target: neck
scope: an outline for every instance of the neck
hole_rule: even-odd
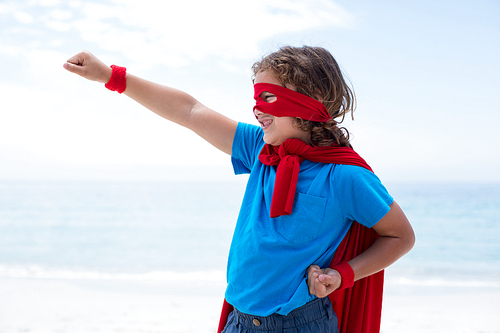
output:
[[[312,145],[311,135],[310,132],[304,132],[304,135],[300,135],[286,139],[298,139],[304,142],[308,145]],[[286,140],[285,141],[278,145],[271,145],[278,147],[282,145]]]

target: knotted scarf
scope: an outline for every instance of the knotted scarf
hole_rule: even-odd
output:
[[[301,163],[305,159],[315,162],[338,164],[347,164],[360,166],[372,171],[368,165],[352,148],[336,146],[320,147],[314,147],[307,144],[301,139],[288,139],[279,146],[272,146],[266,143],[259,156],[259,160],[264,164],[270,166],[277,165],[275,184],[274,189],[271,206],[270,215],[273,218],[283,215],[290,215],[292,211],[297,181]]]

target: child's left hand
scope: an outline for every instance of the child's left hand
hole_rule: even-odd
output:
[[[312,294],[320,298],[323,298],[327,296],[335,290],[339,288],[341,284],[341,277],[338,271],[330,268],[321,269],[318,265],[310,265],[307,271],[308,275],[307,282],[310,294]]]

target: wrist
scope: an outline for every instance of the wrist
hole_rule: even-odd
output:
[[[341,278],[341,282],[339,288],[336,290],[341,290],[345,289],[350,288],[354,285],[354,280],[355,276],[354,272],[352,268],[347,261],[343,261],[329,268],[336,270],[339,274]]]
[[[114,65],[111,65],[111,72],[110,77],[108,81],[105,85],[106,88],[113,91],[116,91],[121,94],[125,91],[126,87],[126,69],[127,68]]]
[[[106,84],[110,81],[112,74],[112,68],[107,66],[106,66],[103,73],[102,78],[99,82]]]

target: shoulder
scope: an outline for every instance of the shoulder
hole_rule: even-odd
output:
[[[262,130],[259,126],[253,125],[247,123],[239,122],[237,125],[236,134],[243,137],[252,138],[262,139],[263,135],[263,131]]]
[[[343,197],[353,198],[363,196],[374,196],[372,195],[387,197],[389,196],[388,191],[378,176],[371,171],[363,167],[350,165],[335,165],[330,179],[335,186],[337,192]]]
[[[253,125],[245,123],[239,122],[237,126],[233,142],[233,155],[238,150],[243,149],[247,150],[249,149],[254,150],[260,148],[264,145],[263,137],[263,133],[262,129],[258,126]]]
[[[368,227],[372,227],[376,223],[390,210],[389,206],[393,201],[393,199],[378,177],[372,172],[362,167],[347,165],[336,165],[333,179],[332,180],[336,189],[338,202],[345,217],[351,220],[356,221]]]
[[[332,167],[333,171],[331,175],[334,177],[335,182],[342,183],[352,183],[368,181],[373,181],[380,182],[380,179],[371,171],[363,167],[359,166],[352,165],[334,164]]]
[[[238,123],[234,138],[232,147],[231,158],[234,170],[236,174],[245,173],[249,173],[253,167],[264,144],[263,137],[263,132],[260,127],[240,122]]]

